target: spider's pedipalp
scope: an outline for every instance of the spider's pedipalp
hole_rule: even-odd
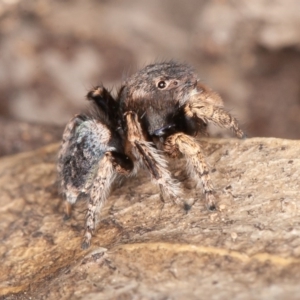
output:
[[[185,107],[185,111],[188,116],[195,116],[200,119],[206,121],[204,122],[209,122],[213,123],[218,126],[221,127],[232,130],[238,138],[246,138],[245,133],[241,130],[239,126],[238,121],[222,108],[216,107],[212,105],[206,105],[195,103],[191,103]]]
[[[202,183],[207,207],[211,210],[215,209],[214,189],[209,175],[209,169],[205,161],[205,158],[199,145],[195,140],[195,139],[183,133],[177,133],[168,137],[165,143],[164,147],[164,151],[170,156],[174,158],[178,157],[180,152],[183,154],[187,162],[187,170],[192,177],[196,180],[197,184]]]
[[[223,104],[222,100],[218,94],[210,90],[203,85],[197,84],[201,87],[200,91],[192,92],[192,96],[190,100],[185,103],[184,108],[184,112],[187,117],[196,119],[197,120],[201,120],[206,123],[210,122],[220,127],[232,130],[237,137],[242,138],[246,137],[244,133],[240,128],[237,120],[226,111],[223,108]]]

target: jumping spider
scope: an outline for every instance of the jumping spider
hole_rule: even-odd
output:
[[[180,198],[180,188],[178,183],[173,180],[167,166],[164,155],[174,158],[183,155],[187,162],[187,171],[195,180],[198,184],[202,183],[207,207],[211,210],[215,209],[214,190],[209,174],[209,170],[200,146],[194,138],[199,133],[206,133],[208,122],[230,129],[241,139],[244,135],[237,122],[230,114],[223,109],[222,99],[214,92],[199,82],[196,75],[192,69],[186,65],[173,62],[166,62],[149,65],[124,81],[115,99],[104,86],[98,86],[87,94],[87,99],[91,101],[94,113],[77,115],[70,120],[65,129],[59,154],[58,169],[62,190],[66,199],[66,216],[70,215],[72,205],[82,193],[88,195],[88,205],[85,223],[86,227],[82,244],[83,249],[89,247],[96,222],[96,216],[107,197],[111,186],[117,175],[126,175],[135,174],[141,165],[149,171],[153,182],[157,184],[160,188],[162,195]]]

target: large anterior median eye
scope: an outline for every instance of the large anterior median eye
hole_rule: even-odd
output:
[[[158,88],[160,89],[164,89],[166,86],[167,85],[165,81],[159,81],[157,85]]]

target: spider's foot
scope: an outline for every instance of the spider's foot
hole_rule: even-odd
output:
[[[247,139],[247,135],[241,130],[238,130],[236,133],[237,137],[241,139]]]
[[[215,211],[216,209],[216,208],[215,204],[210,205],[208,208],[210,211]]]
[[[82,249],[84,250],[89,248],[90,247],[92,235],[90,231],[87,230],[85,233],[81,246],[81,250]]]
[[[186,213],[188,213],[189,209],[190,211],[191,209],[194,204],[196,200],[196,198],[188,198],[190,199],[186,199],[184,203],[183,207]]]
[[[213,211],[217,210],[216,209],[215,198],[213,194],[211,193],[213,192],[210,192],[205,195],[206,197],[205,196],[206,200],[206,205],[208,209],[208,210]]]
[[[69,220],[71,216],[65,213],[63,217],[63,221],[65,221]]]
[[[69,202],[66,201],[65,204],[65,213],[63,219],[65,221],[69,219],[70,219],[71,216],[72,206]]]
[[[193,206],[189,204],[185,202],[184,205],[184,209],[187,213],[191,208]]]
[[[81,245],[81,249],[84,250],[88,249],[90,246],[90,242],[84,240]]]
[[[162,191],[160,194],[160,202],[161,200],[162,204],[165,204],[166,203],[165,198],[165,196]]]

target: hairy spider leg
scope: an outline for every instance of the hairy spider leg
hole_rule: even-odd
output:
[[[127,112],[125,116],[127,128],[127,137],[128,143],[125,148],[125,151],[129,157],[131,152],[135,159],[142,162],[146,167],[150,173],[152,179],[159,187],[161,191],[163,196],[173,197],[176,202],[180,199],[180,191],[179,184],[172,178],[170,173],[167,168],[167,164],[165,160],[158,152],[158,151],[151,142],[146,141],[143,135],[141,126],[138,120],[137,114],[133,112]]]
[[[111,152],[106,152],[104,156],[100,161],[98,166],[98,170],[92,184],[89,189],[89,193],[88,206],[86,215],[85,230],[84,237],[81,246],[82,249],[87,249],[90,245],[92,235],[95,229],[96,223],[96,217],[103,205],[109,193],[111,185],[116,175],[113,165],[111,157],[112,157]]]
[[[213,194],[214,190],[209,174],[209,169],[205,161],[205,158],[202,152],[201,148],[194,138],[187,135],[183,133],[177,133],[168,137],[164,145],[164,150],[171,158],[177,158],[182,152],[187,162],[187,170],[191,177],[197,182],[197,186],[202,182],[205,197],[206,205],[210,210],[215,210],[215,199]]]
[[[99,163],[97,175],[95,177],[91,186],[86,188],[89,189],[89,194],[88,207],[86,217],[86,227],[84,236],[81,247],[85,249],[89,247],[93,232],[94,232],[96,224],[96,218],[104,203],[107,198],[111,188],[112,184],[115,179],[117,174],[124,175],[129,175],[133,168],[133,163],[128,157],[123,154],[116,152],[106,152],[104,156]]]

